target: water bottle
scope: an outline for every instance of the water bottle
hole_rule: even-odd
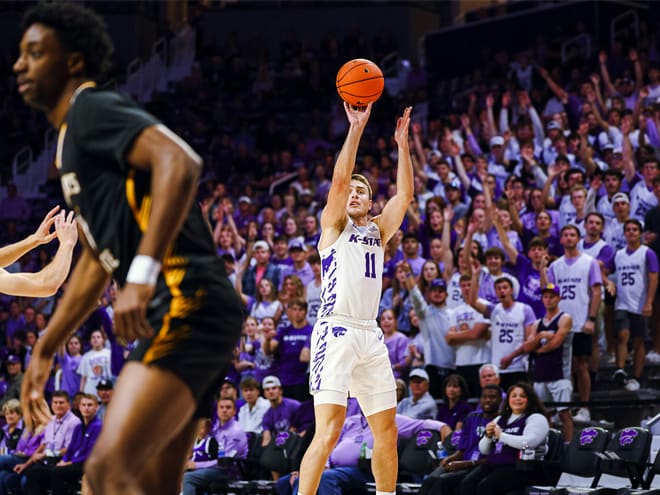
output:
[[[438,441],[437,444],[436,456],[438,461],[440,461],[446,457],[447,457],[447,453],[442,441]]]
[[[535,449],[529,447],[528,443],[524,443],[519,455],[521,461],[533,461],[535,456]]]
[[[367,458],[367,446],[366,442],[362,442],[360,450],[360,459],[364,459],[363,460]]]
[[[218,453],[217,455],[219,459],[225,457],[225,453],[224,446],[223,447],[219,447]]]

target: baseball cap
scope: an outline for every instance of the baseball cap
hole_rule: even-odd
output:
[[[240,196],[238,200],[238,203],[245,202],[249,204],[253,203],[252,202],[252,201],[248,196],[244,195],[242,196]]]
[[[237,386],[235,382],[228,376],[225,376],[222,383],[228,383],[234,387],[235,388],[237,388]]]
[[[442,153],[438,150],[432,150],[428,153],[428,157],[427,158],[429,159],[433,157],[441,158],[442,157]]]
[[[103,379],[98,382],[97,387],[96,385],[97,390],[101,389],[102,390],[108,390],[113,389],[113,385],[114,386],[112,381],[108,379]]]
[[[603,144],[601,148],[603,152],[607,150],[614,150],[614,146],[612,143],[608,142],[608,143]]]
[[[429,381],[429,376],[425,370],[421,368],[414,368],[409,374],[409,379],[411,379],[415,377],[423,379]]]
[[[312,191],[308,188],[305,188],[300,191],[300,196],[308,195],[311,196],[313,195]]]
[[[304,242],[298,239],[293,239],[289,242],[288,246],[289,250],[299,250],[306,251],[307,247],[304,243]]]
[[[445,291],[447,290],[447,286],[445,280],[441,278],[436,278],[431,281],[430,286],[431,290],[436,289],[444,290]]]
[[[271,375],[266,377],[265,377],[262,382],[262,387],[263,389],[275,387],[281,387],[281,382],[278,377]]]
[[[619,193],[614,194],[612,198],[612,203],[618,202],[622,202],[629,203],[630,201],[628,195],[622,192],[617,192]]]
[[[550,121],[549,121],[546,127],[547,130],[561,130],[562,128],[559,122],[555,121],[556,120],[552,120]]]
[[[455,178],[456,179],[452,179],[449,183],[444,186],[447,188],[461,189],[461,185],[460,180]]]
[[[267,242],[262,240],[258,240],[260,241],[255,242],[253,248],[253,250],[262,249],[270,251],[270,248]]]
[[[503,146],[505,142],[503,137],[501,136],[495,136],[490,139],[490,147],[497,146]]]
[[[616,154],[622,154],[623,152],[622,148],[621,146],[617,146],[613,148],[613,153]]]
[[[7,357],[6,362],[9,364],[16,364],[21,363],[21,359],[17,356],[13,354],[12,354]]]
[[[549,291],[557,295],[560,295],[560,291],[559,286],[558,286],[553,283],[548,283],[543,287],[541,291],[542,293],[548,291]]]

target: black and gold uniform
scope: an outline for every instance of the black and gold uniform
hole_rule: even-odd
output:
[[[96,89],[92,83],[85,83],[74,95],[71,106],[59,132],[56,164],[60,169],[63,192],[67,203],[76,212],[78,222],[90,247],[95,251],[101,264],[122,286],[144,231],[148,228],[170,228],[166,225],[149,226],[151,200],[150,193],[150,173],[132,168],[125,158],[135,138],[148,126],[159,124],[158,120],[115,91]],[[162,261],[162,269],[147,316],[155,332],[155,337],[140,342],[131,358],[172,371],[189,386],[198,402],[200,410],[209,406],[241,331],[242,318],[240,302],[215,251],[211,233],[198,206],[194,205],[189,212],[181,231]]]

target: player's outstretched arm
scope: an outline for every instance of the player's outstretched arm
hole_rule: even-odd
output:
[[[152,203],[149,222],[138,247],[136,255],[129,269],[125,285],[119,291],[115,307],[115,322],[117,335],[127,340],[154,335],[146,319],[147,305],[153,294],[157,277],[163,257],[178,235],[193,203],[197,187],[197,182],[202,166],[202,160],[183,140],[163,125],[154,125],[147,128],[141,132],[127,154],[127,160],[134,168],[151,171],[151,191]]]
[[[60,208],[59,206],[56,206],[48,212],[35,232],[21,241],[0,248],[0,267],[5,267],[13,263],[22,257],[26,253],[38,246],[49,242],[56,237],[56,232],[50,232],[54,219]]]
[[[9,273],[0,269],[0,291],[11,295],[33,297],[46,297],[54,294],[64,281],[69,273],[72,257],[72,253],[77,241],[77,226],[72,210],[68,215],[63,211],[54,217],[53,222],[55,226],[55,231],[52,235],[59,237],[60,244],[54,259],[40,271],[35,273]]]
[[[77,264],[71,276],[67,289],[49,323],[47,330],[34,347],[28,367],[23,378],[21,394],[21,400],[25,418],[32,411],[39,407],[43,398],[44,388],[50,372],[52,359],[59,346],[63,344],[71,332],[78,328],[98,305],[98,301],[110,279],[109,275],[89,248],[85,247]]]
[[[410,153],[408,133],[409,129],[412,107],[407,107],[402,116],[398,118],[394,137],[398,146],[397,189],[396,193],[386,204],[381,215],[373,220],[379,225],[383,243],[387,243],[392,236],[400,227],[406,212],[414,194],[413,169]]]
[[[328,195],[327,203],[322,212],[321,219],[322,236],[319,245],[320,249],[332,243],[335,239],[327,239],[329,232],[342,230],[347,217],[346,206],[350,191],[350,182],[356,161],[358,148],[360,140],[369,118],[373,104],[369,103],[364,110],[352,108],[348,103],[344,102],[344,107],[349,124],[348,132],[334,168],[331,185]]]

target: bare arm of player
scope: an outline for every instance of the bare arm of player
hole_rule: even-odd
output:
[[[561,317],[558,323],[558,329],[547,343],[542,345],[536,349],[536,353],[545,353],[550,352],[560,347],[563,343],[566,337],[570,333],[572,326],[572,317],[565,312]]]
[[[27,418],[34,409],[40,407],[40,403],[43,399],[43,391],[50,372],[53,357],[59,346],[63,344],[71,332],[78,328],[98,305],[98,301],[111,278],[87,245],[84,249],[70,278],[70,282],[66,291],[48,325],[48,330],[38,341],[33,350],[29,364],[23,379],[21,391],[21,402],[24,411],[29,411],[23,416]]]
[[[383,243],[387,243],[389,240],[399,228],[414,194],[413,170],[412,165],[409,146],[408,132],[412,107],[407,107],[402,116],[398,118],[394,138],[398,146],[398,159],[396,189],[396,193],[386,204],[381,215],[373,220],[379,226]]]
[[[347,219],[346,206],[349,198],[351,178],[355,165],[359,143],[363,132],[369,119],[373,103],[369,103],[364,111],[352,108],[348,103],[344,102],[344,107],[349,124],[348,132],[343,146],[338,156],[333,172],[331,185],[328,195],[327,203],[322,212],[320,222],[322,231],[319,243],[319,251],[335,242],[346,224]]]
[[[152,204],[148,227],[142,237],[136,254],[148,256],[160,262],[179,233],[192,205],[202,164],[201,158],[181,139],[162,124],[148,127],[140,133],[127,154],[127,161],[136,168],[151,171],[151,190]],[[115,323],[117,335],[127,340],[153,335],[153,331],[146,319],[147,304],[153,295],[154,287],[148,284],[127,282],[119,292],[114,309]]]
[[[602,290],[602,284],[598,283],[591,286],[590,291],[590,301],[589,305],[588,318],[583,327],[584,334],[593,334],[595,330],[595,323],[590,318],[596,318],[600,304],[601,300]]]
[[[478,296],[480,273],[481,269],[479,264],[476,260],[470,264],[472,271],[472,282],[467,303],[479,312],[484,315],[488,312],[488,308],[486,304],[484,304],[478,300]]]
[[[0,269],[0,292],[17,296],[40,297],[46,297],[54,294],[64,281],[68,275],[71,263],[73,250],[77,241],[77,225],[72,210],[68,215],[63,211],[53,218],[55,229],[54,235],[59,238],[59,245],[56,255],[48,265],[38,272],[34,273],[10,273]]]
[[[652,316],[653,302],[654,297],[656,293],[658,285],[658,273],[656,272],[652,273],[648,271],[647,277],[648,281],[647,290],[647,294],[645,303],[643,307],[642,314],[643,316],[648,318]]]
[[[13,263],[22,257],[26,253],[38,246],[49,242],[57,236],[56,232],[50,232],[50,229],[54,222],[54,219],[60,208],[59,206],[56,206],[48,212],[35,232],[21,241],[0,248],[0,267],[5,267]]]

